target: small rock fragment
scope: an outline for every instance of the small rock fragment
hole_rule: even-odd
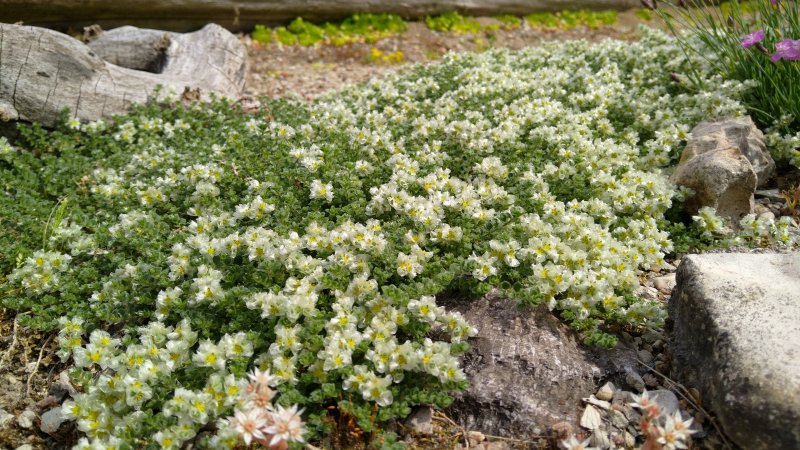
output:
[[[32,445],[30,444],[24,444],[14,449],[17,450],[34,450]]]
[[[636,442],[635,437],[631,434],[627,432],[626,431],[623,435],[626,448],[634,448],[636,444]]]
[[[414,412],[406,419],[406,425],[416,433],[423,434],[433,434],[432,415],[432,408],[428,406],[421,406],[416,408]]]
[[[600,400],[611,401],[614,395],[615,387],[612,382],[608,382],[601,386],[597,392],[595,396]]]
[[[584,398],[583,401],[590,404],[598,407],[602,409],[606,410],[610,409],[611,405],[608,401],[601,400],[597,399],[594,395],[592,395],[588,398]]]
[[[602,425],[602,418],[598,409],[591,405],[587,405],[585,410],[580,420],[580,425],[585,428],[590,430],[594,430]]]
[[[640,350],[637,352],[637,356],[642,363],[645,364],[650,365],[654,361],[654,357],[652,353],[646,350]]]
[[[609,418],[613,426],[621,430],[625,429],[629,423],[627,417],[621,412],[616,410],[612,410],[609,414]]]
[[[658,290],[663,292],[667,291],[671,291],[675,288],[676,284],[676,273],[672,273],[667,275],[658,277],[653,280],[654,286]]]
[[[9,413],[3,409],[1,407],[0,409],[0,429],[5,429],[14,419],[14,415]]]
[[[27,409],[18,415],[17,419],[17,423],[21,428],[25,429],[29,429],[33,427],[33,422],[36,417],[36,413],[29,409]]]
[[[649,397],[661,407],[662,415],[671,415],[679,410],[679,402],[677,396],[672,392],[668,390],[656,390],[654,391],[648,391]]]
[[[41,421],[40,428],[42,432],[50,434],[57,432],[59,428],[67,419],[67,417],[60,406],[49,410],[41,416]]]
[[[474,447],[485,441],[486,438],[484,434],[478,431],[469,431],[467,434],[468,440],[470,444],[470,446]]]
[[[605,430],[601,427],[596,429],[595,429],[590,437],[590,446],[599,449],[603,450],[607,449],[611,447],[611,441]]]
[[[645,382],[646,386],[650,388],[654,388],[658,386],[659,384],[658,379],[653,375],[649,373],[643,375],[643,379]]]
[[[642,392],[646,386],[641,376],[635,372],[631,370],[626,373],[625,377],[625,381],[627,385],[633,389],[638,392]]]
[[[654,301],[658,300],[658,296],[659,292],[657,288],[646,286],[639,286],[634,292],[635,295],[645,300],[649,300]]]

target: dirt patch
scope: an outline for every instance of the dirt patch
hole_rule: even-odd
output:
[[[583,27],[566,30],[532,28],[524,20],[521,27],[513,30],[503,29],[500,22],[491,18],[478,18],[483,25],[498,25],[500,29],[472,34],[439,33],[428,29],[423,22],[411,22],[405,33],[373,43],[359,43],[336,46],[318,44],[313,46],[285,46],[279,43],[263,44],[254,41],[248,36],[241,37],[249,49],[250,67],[245,92],[251,96],[285,97],[309,100],[329,91],[339,89],[346,85],[361,83],[411,64],[426,63],[440,59],[446,52],[477,52],[495,48],[519,49],[538,45],[546,41],[583,39],[594,41],[609,38],[630,40],[638,37],[638,26],[643,23],[651,25],[656,22],[645,22],[632,11],[619,13],[617,25],[591,29]],[[384,56],[402,52],[403,63],[391,63],[371,61],[374,49]]]

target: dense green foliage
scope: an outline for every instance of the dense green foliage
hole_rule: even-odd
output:
[[[404,32],[407,28],[407,24],[401,17],[391,14],[376,14],[365,13],[361,14],[355,14],[338,23],[327,22],[319,25],[306,21],[299,17],[294,20],[286,27],[279,27],[272,30],[262,25],[257,25],[250,36],[257,42],[266,43],[277,41],[284,45],[296,45],[310,46],[322,42],[337,46],[355,42],[372,42]]]
[[[665,216],[676,193],[660,170],[675,160],[690,127],[708,116],[744,113],[740,99],[751,85],[719,78],[701,58],[688,58],[666,35],[646,31],[641,42],[565,42],[517,52],[504,50],[447,56],[441,63],[420,67],[329,96],[309,105],[274,100],[263,114],[245,115],[230,103],[147,105],[109,123],[68,121],[51,133],[34,126],[24,131],[24,149],[0,143],[0,216],[2,220],[0,273],[8,280],[0,288],[3,306],[26,312],[23,324],[49,330],[60,320],[61,357],[72,357],[84,390],[67,409],[90,440],[124,448],[176,448],[203,429],[199,444],[222,449],[237,443],[236,428],[223,418],[242,408],[243,375],[254,367],[271,371],[277,381],[278,405],[299,404],[312,434],[330,431],[329,406],[353,415],[364,432],[373,431],[389,418],[405,416],[415,404],[448,405],[449,392],[463,387],[466,380],[456,360],[474,331],[461,315],[438,306],[437,297],[453,295],[469,298],[494,290],[524,303],[548,305],[581,332],[589,344],[614,345],[607,325],[659,326],[665,313],[659,304],[632,296],[642,270],[658,266],[672,249]],[[692,69],[706,77],[708,91],[671,81],[670,73]],[[710,234],[720,228],[708,210],[699,220]],[[753,229],[780,238],[774,224],[761,220]]]

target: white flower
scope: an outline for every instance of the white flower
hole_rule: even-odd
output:
[[[269,425],[269,417],[267,412],[261,409],[254,408],[243,412],[237,409],[234,413],[234,417],[230,421],[231,427],[236,430],[244,441],[247,446],[254,440],[262,440],[266,438],[265,431]]]
[[[324,184],[319,180],[313,180],[310,189],[310,199],[325,199],[328,203],[332,201],[334,193],[333,192],[333,187],[331,183]]]
[[[298,410],[296,405],[286,408],[278,405],[272,414],[272,419],[273,423],[266,428],[266,432],[273,435],[269,445],[275,446],[282,441],[291,442],[304,442],[304,435],[306,431],[301,416],[303,410]]]

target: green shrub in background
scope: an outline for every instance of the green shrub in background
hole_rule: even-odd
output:
[[[0,225],[1,306],[17,310],[22,325],[49,330],[59,326],[60,357],[74,361],[73,377],[83,388],[64,408],[86,437],[82,447],[181,448],[185,443],[215,449],[241,446],[240,418],[250,374],[269,369],[274,379],[275,407],[301,406],[309,440],[332,431],[336,414],[352,416],[367,437],[377,435],[388,419],[405,416],[417,403],[445,407],[466,381],[457,359],[474,331],[462,316],[437,304],[442,297],[475,298],[493,289],[524,304],[544,304],[559,313],[591,344],[615,345],[607,326],[661,326],[663,306],[631,295],[643,270],[659,265],[672,249],[665,215],[676,196],[661,168],[675,161],[690,128],[706,117],[743,114],[741,100],[751,83],[723,80],[702,57],[686,55],[666,34],[646,30],[640,42],[559,42],[521,51],[493,50],[478,54],[450,54],[440,63],[418,67],[305,104],[272,100],[269,117],[244,114],[228,101],[181,106],[175,94],[109,122],[66,121],[53,133],[34,126],[23,130],[24,149],[0,139]],[[753,237],[788,244],[792,235],[765,216],[748,220]],[[672,81],[666,67],[678,71],[697,70],[708,90]],[[696,218],[698,233],[717,234],[720,225],[709,210]]]
[[[660,8],[656,11],[667,21],[685,50],[703,58],[719,73],[727,78],[754,81],[754,87],[744,99],[750,113],[761,127],[780,131],[780,137],[769,143],[774,148],[773,155],[777,160],[800,166],[800,72],[800,3],[795,1],[775,0],[762,0],[747,2],[733,0],[718,8],[705,6],[700,2],[686,1],[686,8],[675,5]],[[694,76],[692,70],[686,75]]]

